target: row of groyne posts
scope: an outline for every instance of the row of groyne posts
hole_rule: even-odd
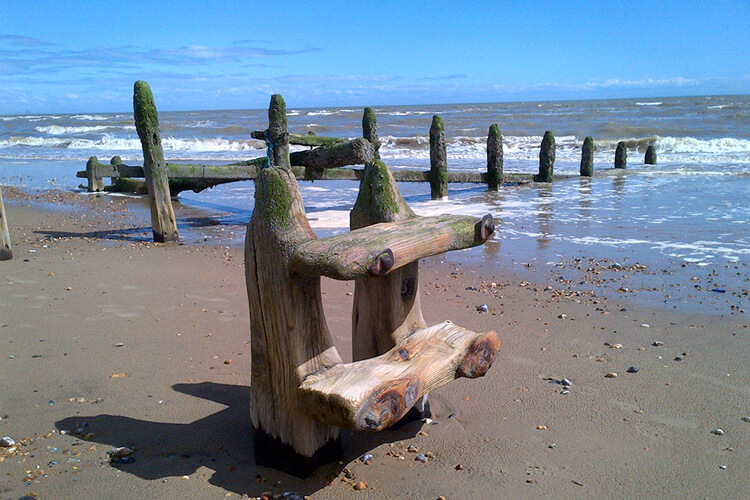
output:
[[[85,171],[76,172],[78,177],[86,178],[88,192],[119,191],[148,193],[151,200],[152,223],[155,241],[169,241],[178,239],[170,198],[186,190],[197,192],[219,184],[255,179],[261,169],[269,164],[269,157],[264,157],[223,165],[179,164],[167,163],[164,158],[157,111],[150,88],[145,83],[141,86],[136,85],[134,95],[134,110],[135,124],[142,146],[144,158],[144,166],[128,166],[117,155],[107,164],[100,163],[96,157],[89,158]],[[434,115],[429,133],[430,151],[430,170],[400,169],[392,171],[394,179],[401,182],[430,182],[432,200],[448,197],[448,183],[484,183],[493,191],[506,184],[520,184],[534,182],[552,182],[556,147],[554,133],[546,130],[542,140],[539,156],[538,174],[511,173],[503,171],[503,140],[499,125],[490,125],[487,142],[487,172],[448,171],[444,121],[440,115]],[[350,140],[306,134],[288,133],[290,145],[309,146],[310,150],[298,151],[290,154],[291,169],[298,180],[362,180],[363,169],[340,168],[352,165],[362,165],[379,158],[380,144],[375,113],[369,107],[364,109],[362,123],[363,137]],[[580,176],[593,177],[595,143],[591,136],[583,141]],[[616,147],[614,169],[625,169],[627,162],[627,143],[621,140]],[[656,150],[652,143],[645,153],[645,164],[656,164]],[[267,141],[267,131],[251,132],[251,137]],[[104,186],[103,177],[112,178],[111,186]]]

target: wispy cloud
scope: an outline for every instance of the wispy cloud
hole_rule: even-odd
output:
[[[0,33],[0,44],[9,45],[15,47],[31,47],[54,46],[54,44],[35,38],[10,34]]]
[[[264,47],[261,42],[243,40],[221,46],[190,45],[168,48],[146,49],[132,45],[116,47],[94,47],[83,49],[69,49],[37,39],[14,35],[0,34],[0,59],[3,71],[20,76],[26,75],[43,74],[47,77],[63,73],[105,68],[109,71],[119,69],[137,69],[157,65],[180,68],[236,63],[254,67],[272,67],[273,65],[258,62],[260,60],[316,53],[324,50],[318,47],[286,48],[281,49]]]
[[[419,80],[424,81],[442,81],[449,80],[466,79],[468,75],[464,74],[452,74],[450,75],[421,77]]]
[[[683,87],[696,85],[700,83],[698,80],[681,77],[675,77],[673,78],[652,78],[630,79],[611,78],[604,80],[592,80],[582,83],[572,83],[574,84],[547,82],[519,88],[519,90],[531,90],[529,89],[544,90],[587,91],[601,89],[614,89],[618,88],[629,89],[654,89],[662,87]]]

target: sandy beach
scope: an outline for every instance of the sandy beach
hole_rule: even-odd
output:
[[[604,260],[564,260],[557,266],[524,265],[523,256],[515,256],[518,265],[494,268],[476,264],[480,248],[425,260],[421,268],[422,305],[429,325],[448,319],[475,331],[498,330],[503,345],[493,367],[483,379],[456,381],[430,394],[433,420],[375,434],[343,433],[344,460],[322,467],[306,480],[254,465],[249,417],[250,331],[241,246],[229,236],[169,245],[151,244],[148,215],[142,201],[64,192],[29,193],[3,186],[14,259],[0,263],[0,433],[17,443],[0,449],[0,498],[243,498],[292,492],[318,499],[612,498],[744,498],[750,489],[750,420],[750,343],[746,275],[738,278],[744,289],[719,291],[710,285],[710,269],[656,269]],[[323,280],[327,320],[341,354],[349,358],[353,283]],[[106,451],[123,445],[136,449],[131,463],[110,463]],[[199,219],[177,207],[178,223]],[[408,448],[412,445],[429,458],[422,464]],[[375,457],[368,465],[358,460],[365,452]],[[353,485],[360,480],[368,487],[355,492]]]

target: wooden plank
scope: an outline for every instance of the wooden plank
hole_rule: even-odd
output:
[[[447,321],[434,326],[418,330],[381,356],[346,364],[338,364],[307,376],[298,389],[300,410],[322,422],[347,429],[377,431],[387,428],[403,417],[422,395],[460,377],[474,378],[483,376],[491,366],[501,345],[496,332],[475,333]]]
[[[471,216],[447,215],[432,217],[417,217],[372,225],[336,236],[314,240],[301,244],[291,256],[291,269],[302,274],[321,275],[340,280],[349,280],[367,276],[382,276],[409,263],[419,259],[453,250],[476,246],[484,242],[494,231],[492,216],[488,214],[480,219]]]

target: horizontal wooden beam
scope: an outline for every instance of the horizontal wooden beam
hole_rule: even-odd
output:
[[[423,395],[459,377],[475,378],[485,375],[501,346],[497,332],[474,333],[447,321],[436,325],[416,331],[383,355],[358,362],[336,365],[307,376],[298,389],[298,406],[303,413],[324,423],[352,430],[380,431],[398,422]]]
[[[289,133],[289,145],[298,145],[314,147],[330,145],[345,142],[347,139],[321,136],[313,134],[297,134]],[[254,131],[250,133],[252,138],[260,140],[265,140],[265,131]]]
[[[363,138],[359,138],[352,140],[320,147],[307,151],[299,151],[290,154],[290,161],[293,166],[303,166],[319,170],[342,167],[352,165],[362,165],[374,159],[374,147],[370,142]]]
[[[449,251],[477,246],[485,241],[494,231],[492,216],[488,214],[480,219],[471,216],[445,215],[434,217],[417,217],[393,222],[377,224],[332,237],[311,240],[299,246],[292,255],[290,262],[291,270],[300,274],[321,275],[340,280],[351,280],[367,276],[381,276],[419,259]]]

